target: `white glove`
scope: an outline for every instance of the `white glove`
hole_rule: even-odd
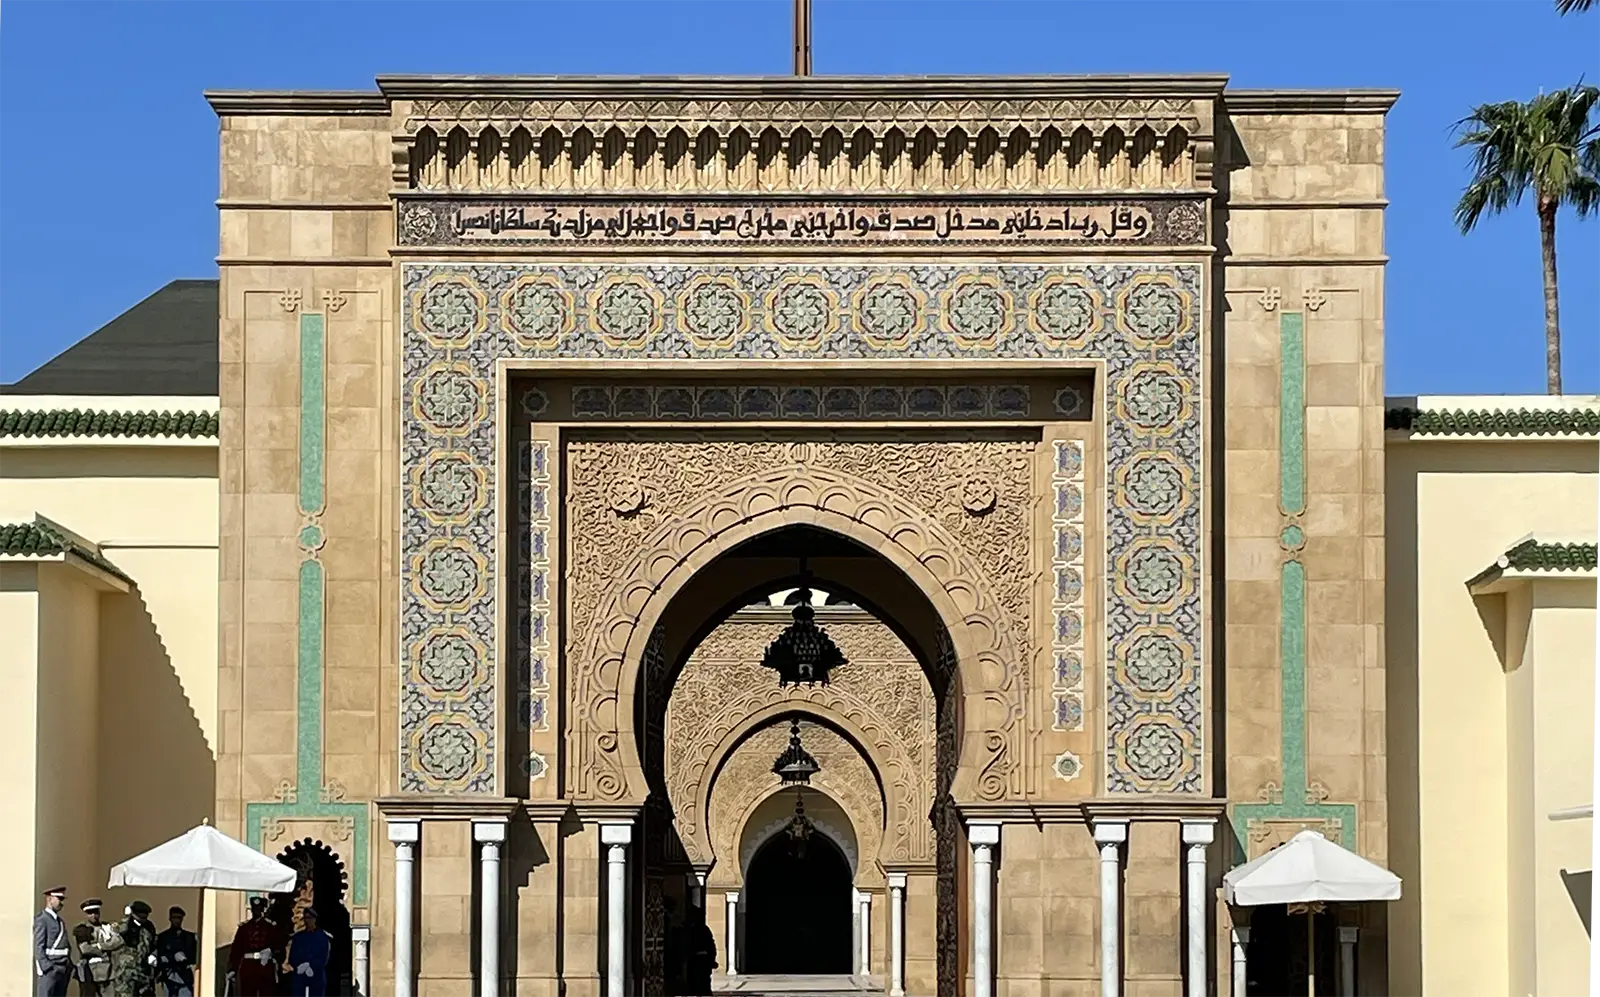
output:
[[[272,959],[272,953],[270,949],[263,949],[255,954],[255,958],[263,965],[267,965],[271,963]]]
[[[147,957],[147,961],[149,965],[154,966],[157,964],[157,957],[153,954]]]
[[[301,963],[296,969],[296,974],[307,976],[313,976],[314,972],[309,963]]]
[[[174,954],[173,958],[175,962],[182,963],[186,961],[186,955],[181,951]]]

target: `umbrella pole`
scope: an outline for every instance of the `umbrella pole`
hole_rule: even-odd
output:
[[[1307,909],[1307,915],[1308,969],[1308,997],[1316,997],[1315,982],[1315,941],[1314,922],[1315,912],[1311,909]]]

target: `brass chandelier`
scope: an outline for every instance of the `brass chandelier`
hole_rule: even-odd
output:
[[[811,604],[812,592],[809,586],[810,575],[801,559],[802,584],[793,598],[799,599],[792,613],[793,620],[766,649],[762,664],[777,671],[781,686],[827,684],[830,672],[848,662],[829,636],[815,624],[815,613]]]

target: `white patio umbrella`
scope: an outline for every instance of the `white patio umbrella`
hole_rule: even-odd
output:
[[[294,889],[297,877],[293,869],[230,837],[206,823],[112,868],[108,886],[188,887],[236,891],[285,892]]]
[[[1227,873],[1223,881],[1226,902],[1243,906],[1327,902],[1393,901],[1401,897],[1401,880],[1391,872],[1332,842],[1316,831],[1307,829],[1299,832],[1285,844]]]

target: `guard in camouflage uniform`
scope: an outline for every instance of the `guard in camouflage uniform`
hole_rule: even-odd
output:
[[[156,933],[154,926],[147,918],[152,908],[142,900],[136,900],[127,909],[126,915],[119,928],[124,945],[113,954],[112,994],[116,997],[155,997]]]

